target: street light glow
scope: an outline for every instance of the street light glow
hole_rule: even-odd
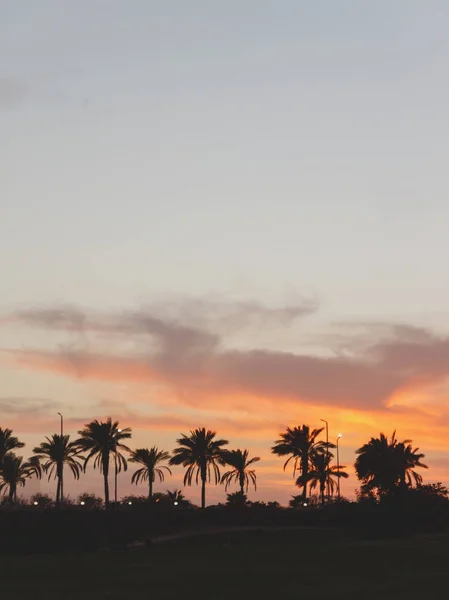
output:
[[[33,503],[34,506],[37,506],[38,504],[37,500],[36,502],[35,500]]]
[[[85,504],[85,501],[81,501],[80,504],[82,506],[86,505]]]
[[[176,500],[174,503],[174,506],[178,506],[178,502]]]
[[[338,438],[341,438],[342,436],[342,435],[340,432],[338,435]]]
[[[128,505],[132,505],[132,501],[130,501],[129,500]]]

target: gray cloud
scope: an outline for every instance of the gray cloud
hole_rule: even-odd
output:
[[[90,353],[82,351],[32,351],[11,351],[12,356],[25,367],[58,372],[67,376],[115,381],[136,381],[168,385],[182,393],[183,402],[197,406],[208,405],[219,405],[221,393],[234,394],[245,393],[261,400],[279,401],[284,400],[338,405],[363,409],[383,407],[389,396],[407,382],[406,377],[367,361],[338,358],[326,358],[288,353],[261,351],[216,351],[208,355],[194,357],[188,352],[182,357],[182,361],[168,353],[143,354],[130,356]]]
[[[0,415],[15,416],[45,416],[61,407],[60,403],[49,399],[41,398],[17,397],[0,397]]]
[[[249,327],[268,327],[287,326],[300,318],[311,314],[317,310],[318,304],[314,300],[299,298],[297,302],[282,306],[268,306],[256,301],[238,301],[219,298],[180,298],[172,297],[160,302],[156,302],[138,310],[123,312],[106,316],[93,312],[86,312],[70,305],[46,308],[36,307],[18,311],[9,316],[10,320],[16,320],[35,327],[74,331],[95,331],[124,334],[150,334],[170,337],[170,330],[187,337],[198,335],[198,331],[224,333]]]
[[[237,351],[224,346],[222,336],[211,329],[212,315],[220,315],[234,326],[241,318],[245,327],[253,318],[281,323],[290,322],[312,309],[300,305],[274,309],[255,303],[240,303],[212,306],[208,302],[187,302],[185,306],[167,303],[165,313],[159,305],[150,310],[99,316],[68,308],[22,311],[14,315],[15,319],[32,326],[72,331],[83,329],[131,339],[143,338],[146,342],[129,353],[115,352],[112,344],[109,352],[89,351],[85,349],[61,348],[57,351],[11,351],[16,359],[30,367],[56,370],[72,376],[127,381],[156,381],[175,388],[191,404],[208,402],[207,395],[215,399],[222,393],[245,393],[261,399],[284,399],[371,409],[384,407],[393,393],[408,385],[420,385],[442,381],[447,377],[449,362],[449,338],[442,338],[425,329],[405,324],[366,323],[340,325],[339,338],[342,343],[346,326],[349,355],[321,356],[263,350]]]

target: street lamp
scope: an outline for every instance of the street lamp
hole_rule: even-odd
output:
[[[330,464],[329,446],[328,425],[328,421],[324,419],[320,419],[321,421],[325,423],[326,429],[326,446],[327,462],[327,466],[328,472],[329,470]],[[330,501],[330,493],[329,476],[329,471],[327,477],[326,479],[328,504]]]
[[[117,445],[115,445],[114,461],[115,465],[115,505],[117,505],[118,497],[118,475],[117,454]],[[117,431],[119,433],[123,430],[119,428]]]
[[[60,412],[56,413],[60,416],[60,424],[61,438],[63,435],[63,416]]]
[[[339,442],[343,434],[339,433],[337,439],[337,445],[336,443],[337,449],[337,496],[339,502],[340,500],[340,478],[339,474],[340,472],[339,451]]]
[[[62,506],[63,500],[63,473],[64,463],[63,461],[61,466],[60,487],[60,503]],[[61,445],[61,449],[62,449],[63,439],[62,441],[63,435],[63,428],[64,430],[63,423],[63,416],[59,411],[58,414],[60,417]]]

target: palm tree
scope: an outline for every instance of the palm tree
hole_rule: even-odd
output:
[[[419,453],[419,448],[413,448],[411,444],[411,440],[406,440],[397,444],[396,449],[396,456],[398,464],[398,470],[400,474],[400,484],[404,487],[413,487],[413,484],[420,486],[423,481],[423,477],[414,469],[418,467],[427,469],[429,467],[420,461],[426,456],[423,453]]]
[[[44,470],[48,475],[49,481],[53,476],[57,481],[56,503],[59,504],[63,502],[63,471],[65,463],[69,467],[75,479],[78,480],[84,465],[79,461],[85,459],[80,455],[81,449],[77,442],[70,442],[70,435],[63,435],[53,434],[50,438],[46,437],[47,441],[43,442],[37,447],[34,448],[33,452],[38,459],[44,461],[42,466]]]
[[[320,435],[324,428],[314,429],[311,432],[308,425],[301,426],[292,428],[288,427],[286,431],[280,434],[280,439],[275,441],[271,452],[279,456],[289,456],[284,465],[284,471],[288,465],[293,459],[293,477],[299,470],[302,482],[301,486],[303,490],[303,501],[307,500],[307,488],[309,467],[312,457],[316,452],[323,451],[327,448],[335,447],[334,444],[317,441],[317,437]]]
[[[329,487],[329,492],[333,495],[336,484],[332,478],[347,478],[350,476],[343,470],[347,467],[341,466],[331,466],[330,463],[333,457],[333,453],[319,451],[321,452],[316,452],[312,455],[310,469],[307,476],[310,483],[310,489],[313,490],[318,486],[320,492],[321,502],[324,506],[325,500],[325,495],[326,483]],[[303,487],[302,475],[297,480],[298,487]]]
[[[395,468],[393,459],[394,449],[397,443],[394,431],[390,441],[382,432],[378,438],[372,437],[370,441],[359,448],[356,452],[357,456],[355,464],[355,468],[358,479],[362,481],[362,488],[366,491],[377,490],[379,495],[386,493],[394,487],[396,478],[394,472]]]
[[[6,429],[0,428],[0,465],[1,465],[6,454],[16,449],[22,448],[26,445],[24,443],[20,442],[18,438],[12,435],[12,430],[5,428]]]
[[[186,505],[190,502],[186,499],[181,490],[176,489],[172,491],[168,490],[167,491],[167,497],[169,500],[171,504],[180,505]]]
[[[85,471],[89,460],[94,457],[94,468],[99,468],[104,477],[104,485],[105,505],[109,506],[109,480],[108,482],[110,459],[110,455],[113,453],[117,468],[127,470],[127,462],[124,456],[118,450],[130,452],[130,449],[120,441],[131,438],[131,428],[120,429],[118,421],[113,422],[109,416],[106,421],[102,422],[95,420],[90,423],[86,424],[84,428],[78,432],[80,436],[76,443],[82,450],[88,453],[85,459],[84,466]]]
[[[260,461],[260,457],[255,457],[249,460],[249,454],[248,450],[239,450],[223,451],[223,459],[226,464],[232,467],[232,469],[224,473],[220,482],[225,484],[225,492],[233,481],[238,483],[240,487],[240,492],[243,494],[248,491],[250,481],[253,483],[255,491],[257,489],[256,482],[256,476],[255,471],[249,468],[253,463]]]
[[[171,475],[171,470],[166,466],[157,466],[161,463],[170,459],[170,455],[167,451],[160,450],[155,446],[150,449],[144,448],[138,449],[132,452],[129,461],[135,463],[144,465],[132,475],[131,482],[137,484],[141,481],[149,481],[149,492],[148,497],[151,501],[153,494],[153,484],[157,476],[160,482],[163,482],[165,477],[165,471]]]
[[[215,484],[219,484],[220,478],[219,465],[224,465],[222,447],[227,445],[229,441],[222,439],[215,439],[216,432],[203,428],[190,431],[190,437],[184,434],[176,441],[179,447],[174,450],[172,458],[170,460],[170,465],[181,465],[187,468],[184,478],[184,485],[191,485],[194,475],[197,485],[201,479],[201,507],[205,509],[205,498],[206,482],[211,480],[211,470],[214,475]]]
[[[379,496],[393,492],[400,486],[405,487],[411,487],[414,483],[419,484],[423,481],[421,475],[415,471],[415,467],[426,468],[428,467],[420,461],[425,457],[411,446],[411,439],[398,442],[394,431],[390,439],[381,432],[378,438],[373,438],[356,451],[357,457],[355,464],[356,475],[362,482],[362,490],[366,492],[376,490]]]
[[[36,457],[32,457],[28,461],[24,462],[22,457],[16,456],[14,453],[10,452],[4,456],[2,464],[0,468],[0,491],[4,493],[9,492],[9,501],[12,505],[17,499],[17,487],[26,485],[26,480],[34,476],[40,479],[42,475],[42,470],[39,461]]]

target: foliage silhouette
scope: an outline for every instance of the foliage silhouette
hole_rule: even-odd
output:
[[[208,430],[202,428],[191,431],[189,436],[182,434],[182,437],[177,440],[178,447],[173,451],[173,455],[170,461],[170,465],[181,465],[187,469],[184,478],[184,485],[191,485],[194,477],[197,485],[201,480],[201,506],[204,510],[206,501],[206,482],[211,481],[211,472],[213,473],[215,484],[219,484],[220,478],[219,465],[224,465],[223,454],[223,447],[229,443],[224,439],[215,439],[216,435],[215,431]]]
[[[421,484],[416,487],[416,492],[423,494],[429,497],[437,497],[442,498],[449,499],[449,489],[440,482],[436,482],[438,483]]]
[[[247,497],[245,493],[241,491],[239,491],[227,495],[227,499],[226,504],[227,507],[236,508],[241,508],[249,506],[250,504]]]
[[[222,456],[225,463],[233,468],[222,475],[221,483],[225,483],[225,491],[227,491],[228,487],[234,481],[238,483],[240,487],[240,492],[243,494],[248,491],[250,480],[254,486],[254,489],[257,490],[256,481],[256,475],[254,470],[248,468],[253,464],[260,461],[260,457],[255,457],[249,460],[249,454],[248,450],[242,450],[238,449],[236,450],[224,451]]]
[[[373,438],[356,451],[357,456],[355,464],[355,468],[358,479],[362,482],[362,494],[374,490],[380,498],[383,495],[393,493],[401,489],[422,484],[422,476],[415,471],[415,467],[426,468],[428,467],[420,461],[425,457],[411,446],[411,439],[399,443],[394,431],[390,439],[382,433],[377,438]]]
[[[21,443],[18,438],[12,435],[14,432],[10,429],[4,428],[6,429],[0,428],[0,465],[1,465],[6,454],[14,450],[25,447],[25,445],[22,441]]]
[[[97,508],[95,509],[101,508],[103,502],[102,498],[94,494],[86,492],[78,496],[77,501],[77,505],[84,506],[88,508]]]
[[[271,452],[278,456],[287,456],[289,457],[284,464],[284,471],[288,465],[293,459],[293,477],[299,470],[301,478],[302,496],[304,502],[307,498],[307,489],[309,468],[313,455],[318,452],[324,452],[326,448],[334,447],[332,443],[327,444],[322,441],[316,441],[324,428],[314,429],[311,431],[308,425],[301,426],[292,428],[288,427],[285,432],[280,434],[280,439],[276,440]]]
[[[108,479],[111,453],[113,454],[119,471],[122,469],[127,470],[127,462],[120,450],[130,452],[130,449],[121,442],[123,440],[131,438],[131,428],[119,429],[119,421],[112,422],[109,416],[106,421],[102,422],[95,420],[85,425],[84,429],[79,431],[80,438],[76,442],[82,451],[87,452],[84,464],[84,471],[91,458],[94,458],[94,468],[99,468],[104,480],[104,493],[106,506],[109,506],[109,483]]]
[[[158,477],[160,482],[163,482],[165,477],[165,471],[172,475],[171,471],[168,466],[161,465],[161,463],[170,459],[170,455],[167,451],[160,450],[155,446],[149,449],[145,448],[141,448],[131,452],[131,457],[129,458],[129,462],[144,465],[132,475],[131,482],[137,484],[141,481],[149,481],[149,488],[148,497],[151,501],[153,494],[153,486],[156,476]]]
[[[315,490],[318,486],[322,505],[325,503],[325,492],[327,483],[331,495],[333,495],[336,485],[334,478],[347,478],[350,476],[343,470],[347,467],[341,466],[331,466],[330,463],[334,455],[329,452],[320,451],[312,453],[311,460],[310,469],[307,475],[307,479],[310,484],[310,490]],[[302,489],[304,486],[304,479],[301,474],[296,481],[296,485]]]
[[[51,508],[55,505],[53,500],[48,494],[36,493],[36,494],[32,495],[30,499],[30,504],[34,506],[35,505],[36,505],[42,508]]]
[[[63,473],[64,465],[68,466],[75,479],[78,480],[83,469],[83,462],[84,458],[80,455],[81,450],[78,442],[70,442],[70,435],[64,435],[54,434],[50,437],[46,437],[46,441],[35,447],[33,451],[35,455],[42,463],[43,470],[47,474],[49,481],[53,476],[57,481],[56,503],[59,505],[63,500]]]
[[[187,499],[185,497],[181,490],[176,489],[171,491],[168,489],[166,494],[169,501],[170,505],[174,505],[182,507],[193,507],[192,503]]]
[[[10,452],[4,456],[0,469],[0,492],[6,493],[7,490],[10,504],[14,504],[17,498],[17,488],[25,486],[27,479],[34,477],[41,478],[42,474],[42,469],[37,458],[31,457],[28,461],[24,462],[22,457],[16,456],[14,453]]]
[[[130,494],[132,495],[127,495],[121,498],[120,502],[123,506],[127,506],[127,505],[131,506],[140,505],[149,505],[149,500],[148,496],[144,495],[134,495]]]

